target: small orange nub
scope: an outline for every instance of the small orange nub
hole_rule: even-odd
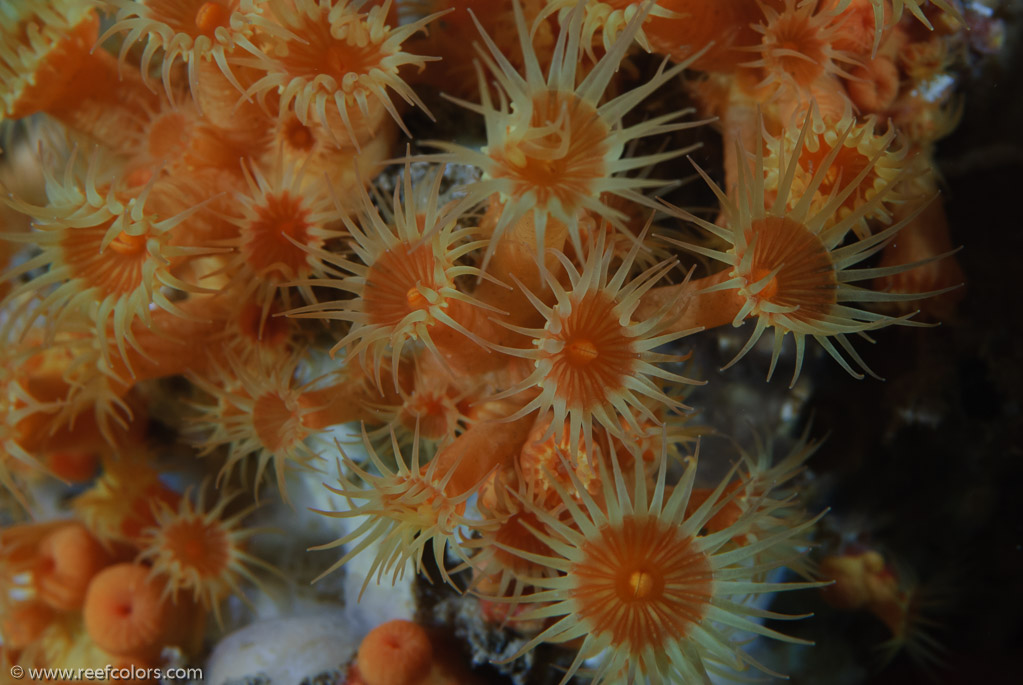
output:
[[[420,626],[410,621],[402,620],[393,620],[374,628],[364,639],[358,651],[357,664],[361,676],[366,685],[412,685],[424,679],[430,668],[433,660],[432,647],[426,631]]]
[[[231,14],[231,10],[218,2],[205,2],[198,10],[196,14],[195,21],[196,26],[200,33],[212,38],[217,28],[228,26]]]
[[[147,240],[147,235],[132,235],[122,231],[109,245],[110,248],[119,254],[124,255],[132,255],[139,254],[144,250]]]

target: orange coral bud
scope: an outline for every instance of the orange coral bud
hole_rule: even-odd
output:
[[[892,60],[884,56],[880,56],[865,64],[854,66],[850,71],[850,78],[845,81],[845,86],[851,100],[863,113],[874,113],[883,112],[890,108],[899,93],[899,73]]]
[[[83,605],[88,585],[95,575],[113,561],[111,555],[81,523],[71,522],[46,536],[41,542],[33,576],[38,597],[54,608],[66,611],[78,609]]]
[[[433,651],[429,637],[422,627],[412,622],[403,620],[393,620],[376,627],[365,637],[359,648],[357,659],[358,671],[365,685],[415,685],[423,681],[431,668],[433,660]]]
[[[24,649],[32,645],[52,623],[55,617],[55,610],[45,603],[35,600],[27,600],[5,608],[4,616],[0,624],[0,634],[5,649],[16,650]]]
[[[112,566],[99,573],[92,581],[85,596],[84,621],[88,634],[101,649],[115,656],[144,658],[158,656],[167,639],[177,630],[176,624],[184,615],[183,607],[176,607],[164,598],[162,583],[150,577],[150,568],[139,564],[124,563]]]

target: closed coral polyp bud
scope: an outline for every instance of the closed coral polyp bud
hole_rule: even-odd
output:
[[[114,560],[95,537],[80,523],[72,522],[48,535],[40,545],[39,554],[33,576],[38,597],[56,609],[67,611],[80,608],[85,600],[87,587],[95,575]]]
[[[872,113],[883,112],[891,107],[899,93],[899,72],[890,58],[880,56],[866,64],[853,67],[850,71],[852,77],[845,82],[845,86],[851,100],[863,113]]]
[[[422,627],[410,621],[402,620],[393,620],[376,627],[365,637],[358,651],[357,662],[359,673],[366,685],[414,685],[424,679],[429,671],[433,660],[433,652],[429,637]]]
[[[112,566],[99,573],[90,584],[85,598],[84,619],[86,630],[97,646],[113,655],[147,657],[158,655],[178,613],[164,596],[162,583],[150,577],[150,569],[140,564],[125,563]]]
[[[20,650],[30,646],[39,638],[55,618],[56,612],[48,605],[42,602],[34,600],[28,600],[5,608],[5,614],[0,623],[0,637],[2,637],[4,648],[8,650]]]

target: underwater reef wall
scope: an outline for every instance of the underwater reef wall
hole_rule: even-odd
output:
[[[1003,674],[1018,596],[988,596],[1013,583],[1021,564],[1008,483],[1019,482],[1019,324],[1011,309],[1018,220],[1009,215],[1023,158],[1014,93],[1019,2],[892,0],[0,0],[0,487],[0,681],[46,668],[126,670],[139,681],[169,681],[169,669],[220,683],[708,683],[753,676],[804,683],[959,682],[978,669],[994,682]]]

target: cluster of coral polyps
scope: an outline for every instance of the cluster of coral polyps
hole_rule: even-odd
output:
[[[333,489],[351,504],[338,517],[337,568],[358,554],[375,555],[367,583],[427,570],[478,595],[486,619],[524,634],[520,655],[547,641],[568,649],[566,679],[704,682],[710,674],[761,667],[745,649],[751,635],[790,641],[760,620],[780,618],[748,598],[813,585],[806,549],[815,518],[800,505],[795,477],[815,445],[805,440],[776,464],[763,452],[746,455],[715,486],[697,482],[696,436],[711,429],[686,420],[687,373],[678,340],[729,323],[751,333],[735,364],[771,329],[770,376],[780,360],[797,379],[807,357],[824,351],[852,375],[872,374],[851,341],[876,329],[939,315],[959,281],[929,153],[956,121],[952,74],[962,21],[953,0],[512,0],[1,0],[0,5],[0,116],[22,120],[44,182],[9,195],[2,219],[0,469],[8,522],[0,536],[3,659],[27,665],[152,664],[169,645],[196,659],[198,624],[273,567],[248,552],[255,531],[244,522],[261,487],[287,498],[291,472],[339,469]],[[678,179],[657,177],[661,163],[690,151],[669,146],[670,134],[699,126],[724,136],[724,179],[699,171],[721,203],[716,217],[663,204],[652,195]],[[431,116],[416,92],[439,88],[485,127],[485,141],[417,140],[430,152],[401,159],[409,107]],[[206,456],[175,489],[154,457],[171,439]],[[329,428],[362,421],[366,458],[322,440]],[[685,92],[702,110],[648,114],[648,99]],[[664,57],[649,80],[627,65],[644,50]],[[74,497],[49,505],[40,498],[55,479],[74,485]],[[478,168],[476,179],[449,194],[447,168]],[[373,182],[395,154],[399,169],[392,196]],[[352,676],[370,684],[383,665],[359,659]],[[808,582],[778,583],[775,568],[794,567]],[[384,683],[414,682],[424,671],[408,668]],[[146,417],[163,424],[157,446]],[[796,355],[782,355],[790,333]]]

